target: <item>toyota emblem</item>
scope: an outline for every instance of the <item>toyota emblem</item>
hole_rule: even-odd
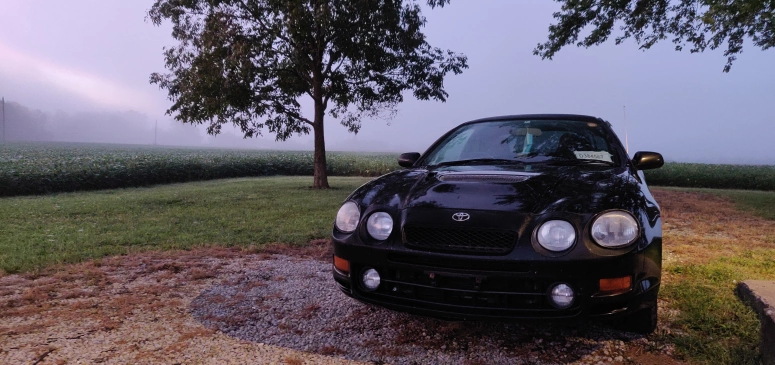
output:
[[[461,222],[466,221],[470,219],[470,215],[467,213],[463,212],[460,212],[453,214],[452,218],[454,221]]]

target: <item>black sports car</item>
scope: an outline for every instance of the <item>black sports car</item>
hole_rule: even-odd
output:
[[[338,211],[333,231],[334,253],[334,279],[342,291],[355,299],[397,310],[429,316],[467,320],[612,318],[626,329],[649,334],[656,328],[657,298],[661,276],[662,237],[660,208],[648,190],[641,170],[662,167],[664,158],[655,152],[637,152],[631,160],[607,121],[586,115],[519,115],[482,119],[462,124],[444,135],[424,153],[403,153],[398,161],[405,169],[381,176],[353,191]]]

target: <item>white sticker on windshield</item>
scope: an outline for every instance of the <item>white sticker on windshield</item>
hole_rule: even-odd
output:
[[[573,151],[577,159],[589,159],[602,161],[609,162],[613,162],[611,158],[611,154],[605,151]]]

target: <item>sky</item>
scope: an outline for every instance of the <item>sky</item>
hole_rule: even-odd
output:
[[[668,161],[775,165],[775,106],[775,50],[762,51],[748,42],[729,74],[721,72],[726,60],[721,50],[695,54],[674,51],[672,42],[661,43],[644,52],[632,40],[617,46],[611,42],[588,49],[566,46],[550,61],[531,54],[536,44],[545,41],[557,3],[547,0],[504,0],[470,1],[458,0],[441,9],[427,10],[426,34],[431,45],[468,55],[469,67],[462,75],[449,75],[444,83],[449,96],[447,103],[414,100],[409,93],[393,120],[365,120],[361,132],[354,136],[331,117],[326,118],[327,149],[397,152],[421,152],[446,131],[465,121],[497,115],[541,113],[571,113],[598,116],[611,122],[620,139],[628,141],[630,155],[640,150],[661,152]],[[155,26],[144,18],[153,1],[51,0],[3,0],[0,16],[0,96],[43,112],[136,111],[146,115],[149,129],[157,119],[161,128],[171,128],[173,121],[164,113],[170,105],[166,92],[148,82],[151,72],[164,72],[163,47],[175,45],[170,24]],[[286,143],[275,143],[271,134],[245,142],[231,136],[209,137],[201,130],[204,145],[234,140],[237,147],[312,149],[312,136],[296,136]],[[312,112],[308,101],[302,101],[307,114]]]

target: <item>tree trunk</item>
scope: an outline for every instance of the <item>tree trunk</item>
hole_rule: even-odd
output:
[[[312,79],[314,107],[314,120],[313,124],[314,138],[314,177],[313,188],[318,189],[326,189],[330,188],[328,182],[326,168],[327,168],[325,143],[324,134],[324,120],[327,103],[324,98],[323,91],[323,86],[324,78],[322,72],[322,60],[321,41],[320,36],[317,37],[317,52],[313,54],[312,58],[314,65],[312,68]],[[318,35],[322,34],[318,30]]]
[[[313,129],[314,135],[314,177],[313,188],[320,189],[326,189],[330,188],[328,183],[326,170],[327,166],[324,133],[324,123],[325,107],[317,101],[315,103],[315,116]]]

